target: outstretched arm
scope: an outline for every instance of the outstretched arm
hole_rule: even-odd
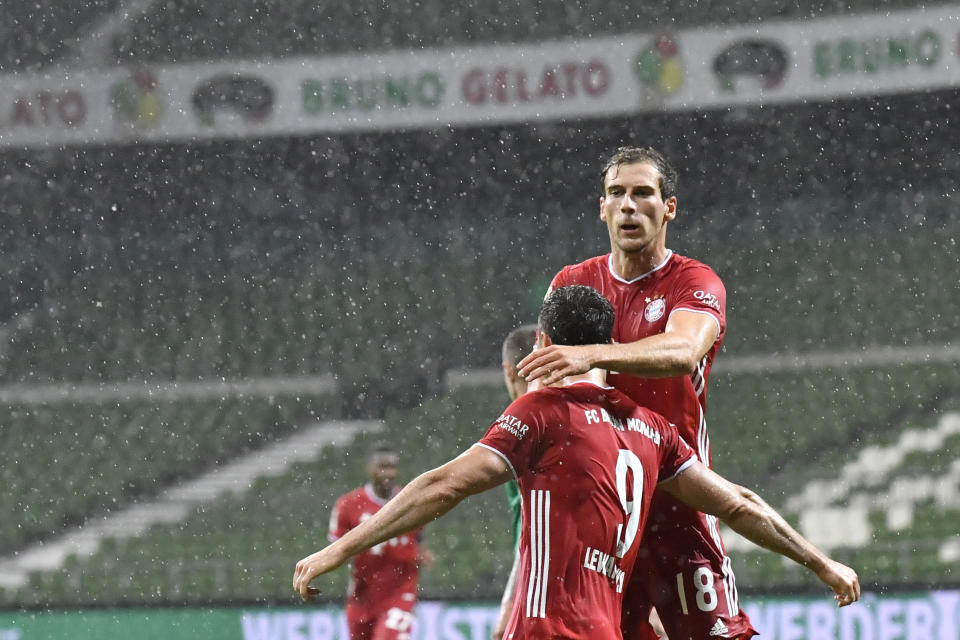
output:
[[[518,373],[529,381],[543,377],[543,385],[549,385],[564,377],[584,373],[594,367],[650,378],[663,378],[692,374],[702,357],[710,350],[720,332],[714,316],[690,311],[679,310],[671,315],[664,332],[631,343],[572,346],[554,345],[533,351],[518,364]]]
[[[457,458],[414,479],[375,514],[325,548],[299,561],[296,566],[292,587],[307,601],[317,595],[319,590],[309,586],[315,577],[334,570],[356,555],[386,540],[422,526],[446,513],[466,497],[486,490],[512,478],[512,473],[504,460],[486,448],[475,446]]]
[[[697,462],[674,478],[657,485],[696,510],[715,515],[740,534],[757,544],[787,557],[811,570],[822,581],[834,590],[839,606],[845,606],[860,599],[860,587],[858,578],[854,570],[831,559],[790,526],[777,512],[752,491],[729,482],[702,464]]]

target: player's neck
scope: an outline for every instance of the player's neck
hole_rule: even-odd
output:
[[[606,379],[606,371],[602,369],[594,368],[585,373],[566,377],[551,386],[559,386],[557,387],[567,386],[581,382],[587,382],[595,384],[599,386],[607,386]]]
[[[625,252],[613,247],[611,264],[616,275],[621,278],[628,281],[638,278],[656,269],[668,258],[669,252],[662,243],[641,251],[631,252]]]
[[[393,494],[393,486],[385,487],[381,485],[374,483],[370,483],[370,489],[373,494],[378,498],[383,500],[387,500],[391,498]]]

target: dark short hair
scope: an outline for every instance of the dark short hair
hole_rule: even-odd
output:
[[[528,324],[519,327],[510,332],[504,341],[502,347],[502,361],[515,366],[527,355],[531,352],[536,342],[537,324]]]
[[[619,148],[607,161],[600,175],[601,187],[601,193],[605,195],[606,185],[605,181],[608,171],[614,167],[627,164],[646,163],[655,167],[660,175],[658,186],[662,197],[664,201],[677,195],[678,176],[676,171],[662,154],[651,147],[625,147]]]
[[[603,295],[591,287],[583,285],[572,285],[556,289],[544,300],[539,316],[539,327],[555,344],[566,345],[603,344],[611,342],[615,314],[612,305]]]
[[[399,450],[391,444],[385,441],[378,441],[369,446],[366,451],[364,459],[364,462],[368,464],[378,455],[383,454],[391,454],[399,456]]]

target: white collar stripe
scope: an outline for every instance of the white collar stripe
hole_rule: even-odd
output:
[[[626,284],[633,284],[654,273],[664,267],[670,260],[673,255],[673,251],[668,249],[665,259],[658,265],[649,271],[631,280],[627,280],[619,276],[614,270],[612,261],[613,257],[611,252],[608,257],[608,269],[611,275],[617,280]]]

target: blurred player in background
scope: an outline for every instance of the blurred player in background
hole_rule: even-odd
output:
[[[551,290],[571,284],[590,285],[606,295],[618,314],[612,344],[552,347],[535,352],[520,362],[520,373],[530,381],[540,379],[545,384],[598,367],[610,372],[610,382],[636,402],[665,416],[694,448],[701,462],[710,467],[711,461],[705,414],[707,379],[725,333],[725,289],[719,277],[706,265],[666,249],[666,231],[677,212],[677,173],[661,154],[652,148],[623,147],[610,158],[601,172],[600,218],[606,223],[612,252],[563,269],[552,281]],[[735,581],[715,517],[696,512],[662,491],[655,496],[648,529],[639,557],[635,583],[630,586],[624,601],[624,636],[629,639],[657,637],[647,621],[651,606],[655,607],[671,640],[701,640],[705,638],[749,638],[757,634],[739,605]]]
[[[483,491],[516,477],[524,498],[519,584],[505,636],[516,640],[539,638],[583,638],[613,640],[620,638],[621,594],[632,569],[655,485],[697,508],[715,512],[741,534],[806,566],[835,591],[841,607],[859,599],[857,574],[817,550],[753,493],[724,480],[705,467],[666,419],[640,406],[606,383],[603,370],[593,369],[523,395],[506,409],[476,446],[450,462],[415,479],[376,514],[326,548],[296,563],[293,588],[307,601],[319,592],[309,582],[372,546],[440,517],[469,495]],[[538,346],[609,343],[614,321],[613,307],[601,294],[587,286],[557,288],[544,302],[539,318]]]
[[[351,640],[405,640],[409,638],[413,619],[413,610],[417,600],[419,565],[432,565],[432,553],[421,546],[421,531],[417,530],[384,541],[354,559],[345,608]],[[365,470],[369,480],[364,486],[344,495],[335,503],[330,522],[329,541],[334,542],[377,512],[399,489],[396,484],[399,454],[392,445],[381,442],[372,445],[365,455]]]
[[[512,402],[527,392],[527,381],[517,373],[517,364],[535,348],[537,324],[528,324],[517,328],[509,333],[502,346],[502,364],[505,385]],[[520,563],[519,548],[520,529],[522,514],[522,500],[516,480],[511,480],[504,484],[512,516],[514,560],[501,601],[499,614],[492,632],[492,640],[501,640],[509,618],[515,591],[516,578]]]

